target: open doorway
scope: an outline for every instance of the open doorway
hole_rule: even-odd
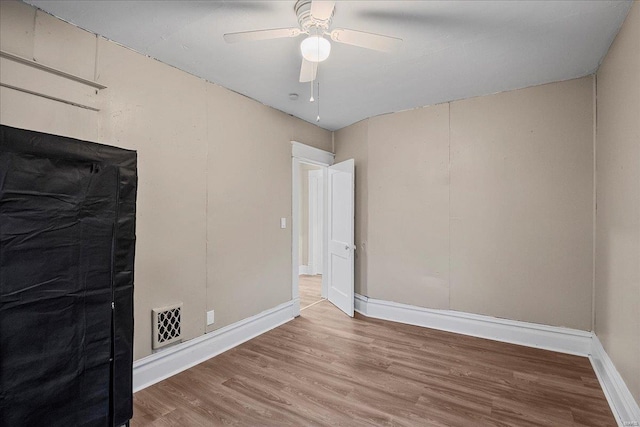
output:
[[[354,242],[354,193],[355,163],[353,159],[348,159],[338,163],[334,163],[334,154],[298,142],[292,141],[292,264],[292,314],[294,318],[300,315],[301,305],[300,276],[302,264],[302,273],[315,279],[315,283],[321,282],[321,299],[327,299],[346,314],[353,317],[354,313],[354,256],[356,248]],[[308,197],[301,196],[301,191],[303,170],[307,170],[307,189],[309,181],[314,181],[313,173],[321,177],[315,188],[311,184],[311,191],[317,193],[318,202],[316,207],[319,226],[311,231],[311,235],[321,236],[307,251],[306,265],[302,254],[309,245],[300,242],[301,236],[301,215],[300,202]],[[316,168],[310,168],[302,165],[312,165]]]
[[[302,310],[322,300],[323,242],[323,225],[324,191],[323,171],[321,166],[300,162],[299,167],[300,184],[299,189],[299,231],[298,235],[299,247],[298,253],[299,263],[299,281],[300,309]]]
[[[292,140],[292,273],[292,285],[293,317],[300,316],[302,307],[307,307],[317,301],[317,288],[320,283],[320,300],[328,298],[328,277],[326,273],[327,241],[327,185],[328,167],[334,163],[334,154]],[[311,221],[320,224],[309,230],[308,213],[303,213],[309,211],[309,173],[311,173],[311,192],[316,194],[312,199],[316,201],[315,206],[311,208],[312,216],[315,211],[317,216]],[[303,223],[303,215],[307,218]],[[317,179],[318,176],[320,183],[316,183]]]

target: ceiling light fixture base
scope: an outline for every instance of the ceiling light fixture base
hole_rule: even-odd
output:
[[[318,32],[319,35],[328,30],[334,13],[332,10],[331,16],[327,20],[322,20],[315,18],[311,15],[311,0],[298,0],[295,5],[294,8],[300,27],[303,31],[311,34],[314,31],[309,31],[314,27],[321,31]]]

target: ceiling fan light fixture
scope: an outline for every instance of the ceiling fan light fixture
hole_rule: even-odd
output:
[[[321,36],[316,35],[312,35],[301,41],[300,47],[303,58],[311,62],[322,62],[328,58],[331,50],[331,45],[328,40]]]

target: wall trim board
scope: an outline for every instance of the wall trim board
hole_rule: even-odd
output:
[[[295,301],[291,300],[265,311],[222,328],[174,346],[162,351],[140,359],[133,362],[133,391],[136,392],[172,376],[202,362],[237,346],[293,319]]]
[[[33,68],[44,71],[51,74],[86,85],[99,90],[105,89],[108,87],[101,84],[60,70],[43,64],[38,62],[34,59],[30,59],[5,51],[0,51],[0,58],[6,58],[14,62],[26,65]]]
[[[633,396],[621,377],[597,336],[594,333],[592,343],[592,350],[589,356],[591,363],[614,415],[619,426],[640,426],[640,409]]]
[[[12,90],[96,112],[100,112],[99,90],[107,88],[103,85],[47,66],[37,62],[0,50],[0,67],[2,71],[0,86]]]
[[[309,266],[307,265],[300,265],[299,268],[299,275],[308,275],[312,274],[309,272],[311,271]]]
[[[292,157],[298,158],[307,162],[321,166],[332,165],[334,161],[335,154],[311,146],[295,141],[291,141],[292,147]]]
[[[355,307],[356,311],[366,316],[457,333],[477,337],[582,356],[586,357],[591,353],[592,332],[567,328],[550,326],[449,310],[442,310],[430,309],[399,303],[375,299],[356,294],[355,301]]]

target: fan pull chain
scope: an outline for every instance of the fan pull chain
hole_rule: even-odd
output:
[[[309,102],[314,102],[314,98],[313,93],[314,93],[313,80],[311,80],[310,83],[310,90],[311,94]]]
[[[319,63],[317,63],[315,64],[316,68],[316,79],[318,79]],[[315,52],[319,52],[319,37],[317,40],[317,51]],[[316,26],[316,37],[318,34],[318,29]],[[319,92],[318,94],[318,105],[319,103]],[[319,79],[318,81],[318,90],[319,88]],[[312,87],[313,85],[313,80],[312,82]],[[319,119],[318,117],[317,122]]]
[[[317,115],[316,122],[320,122],[320,90],[319,71],[319,64],[317,64],[316,74],[317,86],[317,92],[316,90],[317,96]]]
[[[318,80],[317,96],[318,100],[317,105],[317,115],[316,122],[319,122],[320,120],[320,93],[319,95],[320,89],[320,84]]]

